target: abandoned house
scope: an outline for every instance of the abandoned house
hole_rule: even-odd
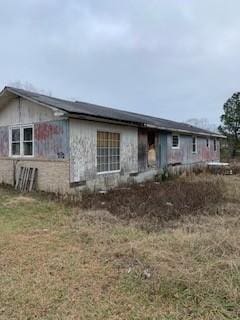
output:
[[[0,94],[0,183],[14,185],[21,169],[26,168],[37,168],[36,188],[40,190],[63,193],[72,193],[86,187],[92,190],[110,188],[122,183],[134,181],[139,182],[152,177],[165,168],[186,167],[205,164],[208,162],[220,160],[220,135],[185,124],[130,112],[105,107],[76,101],[68,101],[11,87],[5,87]]]

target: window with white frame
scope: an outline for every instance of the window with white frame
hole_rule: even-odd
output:
[[[172,148],[178,149],[180,146],[180,139],[179,135],[173,134],[172,137]]]
[[[98,131],[97,134],[97,172],[99,173],[103,172],[118,171],[120,170],[120,135],[119,133],[109,132]]]
[[[197,139],[194,135],[192,138],[192,151],[193,153],[197,153]]]
[[[24,126],[14,127],[10,129],[10,136],[9,134],[10,142],[10,156],[15,156],[24,157],[33,156],[33,127],[32,125],[30,126]]]
[[[217,141],[215,137],[214,142],[214,152],[218,151],[217,150]]]

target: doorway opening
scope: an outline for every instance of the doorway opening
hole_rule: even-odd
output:
[[[156,153],[155,136],[155,132],[153,131],[149,131],[148,134],[148,166],[149,168],[153,168],[156,167]]]

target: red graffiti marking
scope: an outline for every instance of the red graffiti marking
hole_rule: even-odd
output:
[[[35,127],[35,139],[39,141],[46,140],[50,138],[54,135],[59,135],[63,134],[63,128],[55,124],[43,123]]]

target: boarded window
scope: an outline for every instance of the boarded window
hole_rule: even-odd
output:
[[[197,152],[197,138],[196,137],[192,137],[192,152],[195,153]]]
[[[180,144],[180,142],[179,135],[172,135],[172,148],[179,148]]]
[[[120,133],[106,132],[99,131],[98,133],[97,131],[97,172],[103,172],[116,171],[120,170]]]

